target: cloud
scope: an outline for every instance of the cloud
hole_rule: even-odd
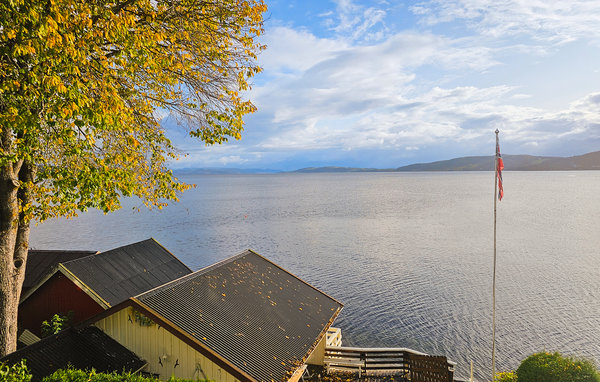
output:
[[[219,158],[219,162],[223,165],[226,166],[230,164],[235,164],[237,165],[242,164],[248,162],[248,159],[243,158],[239,155],[229,155],[231,156],[226,156]]]
[[[260,56],[260,64],[269,76],[277,77],[301,73],[338,52],[347,48],[348,46],[344,41],[324,38],[318,38],[311,33],[305,30],[296,30],[288,27],[280,26],[276,26],[267,31],[264,37],[267,48]]]
[[[444,23],[458,22],[463,23],[465,27],[485,36],[496,38],[525,35],[534,40],[560,44],[579,39],[590,39],[598,41],[600,37],[600,31],[598,27],[598,15],[600,11],[600,3],[595,1],[579,0],[564,1],[560,0],[434,0],[420,2],[410,8],[414,14],[420,17],[421,23],[432,26]]]
[[[321,45],[315,36],[307,36],[317,46],[330,46],[321,59],[304,71],[299,71],[254,89],[254,99],[263,118],[272,118],[267,123],[275,125],[279,131],[292,130],[287,140],[297,147],[305,141],[304,137],[312,131],[334,130],[339,131],[348,130],[341,125],[351,126],[354,122],[350,120],[371,112],[407,105],[417,91],[413,82],[418,78],[417,70],[425,65],[439,68],[441,73],[469,69],[483,70],[496,64],[491,58],[486,48],[473,46],[463,48],[464,41],[455,41],[431,34],[404,32],[395,35],[381,43],[364,46],[346,46],[341,49],[325,42]],[[276,136],[268,137],[263,147],[279,146],[283,142]],[[271,38],[283,38],[298,32],[280,29],[280,33],[274,34]],[[300,51],[305,44],[301,43],[299,48],[288,44],[284,50]],[[273,56],[282,56],[283,52],[274,51]],[[302,40],[299,38],[289,38],[289,42]],[[280,41],[273,46],[284,46]],[[299,131],[304,131],[302,137],[298,136]]]
[[[328,15],[328,19],[327,24],[331,30],[335,31],[338,35],[343,36],[352,41],[378,41],[384,38],[388,29],[385,24],[387,14],[386,10],[372,6],[367,7],[356,3],[351,0],[336,0],[336,12]]]
[[[600,5],[580,1],[566,2],[455,0],[425,1],[412,6],[411,11],[426,29],[392,30],[389,18],[392,12],[386,3],[362,5],[350,0],[336,1],[336,11],[325,10],[317,16],[329,22],[330,33],[314,33],[305,27],[294,29],[281,23],[268,29],[263,38],[269,48],[258,59],[266,71],[258,77],[250,95],[259,112],[248,117],[242,141],[214,147],[183,146],[190,155],[181,162],[184,166],[199,162],[204,167],[221,165],[270,168],[303,165],[349,165],[394,167],[404,157],[421,161],[445,159],[452,155],[485,155],[493,142],[495,129],[500,128],[504,153],[570,155],[596,150],[600,145],[600,94],[584,89],[566,94],[550,108],[544,102],[546,98],[557,97],[537,85],[556,79],[544,77],[545,73],[564,73],[564,83],[568,84],[573,73],[557,64],[556,71],[543,71],[564,43],[576,39],[598,39],[600,32],[591,22],[600,12]]]

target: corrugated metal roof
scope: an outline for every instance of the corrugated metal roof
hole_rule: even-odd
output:
[[[22,292],[24,294],[29,289],[36,286],[42,279],[42,278],[55,269],[55,268],[59,263],[73,260],[92,255],[98,252],[97,251],[75,250],[29,250],[26,266]]]
[[[13,364],[25,359],[29,371],[33,376],[32,381],[38,381],[57,370],[71,365],[78,369],[94,369],[100,372],[108,372],[137,371],[146,364],[136,355],[121,345],[94,326],[81,329],[68,329],[19,350],[1,359],[0,363]]]
[[[257,254],[248,250],[239,255],[137,296],[137,299],[258,381],[282,381],[289,370],[295,369],[338,314],[342,307],[340,303],[280,267]]]
[[[191,273],[190,269],[172,254],[153,239],[149,239],[140,242],[128,245],[87,257],[62,263],[62,265],[109,304],[114,305],[131,297]]]

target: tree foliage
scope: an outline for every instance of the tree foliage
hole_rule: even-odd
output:
[[[157,121],[156,111],[165,110],[176,113],[190,129],[190,134],[209,144],[220,143],[231,137],[239,140],[243,125],[242,116],[253,111],[255,107],[239,94],[249,88],[249,79],[261,69],[255,65],[256,54],[262,47],[253,39],[262,32],[262,14],[266,9],[261,0],[7,0],[0,3],[0,167],[12,166],[14,180],[32,196],[19,207],[25,221],[33,217],[42,220],[55,216],[72,215],[78,210],[94,207],[109,211],[119,208],[119,195],[138,196],[151,205],[161,206],[164,199],[176,199],[176,192],[185,189],[166,168],[165,162],[178,154]],[[22,165],[28,165],[32,176],[18,178]]]
[[[17,309],[27,255],[30,220],[74,215],[89,208],[98,208],[106,212],[119,209],[121,196],[138,196],[147,206],[160,208],[169,200],[176,200],[179,192],[189,187],[177,180],[167,166],[168,161],[177,158],[179,154],[159,124],[157,114],[169,112],[177,116],[192,136],[208,144],[222,143],[230,138],[240,139],[244,116],[256,108],[243,97],[252,77],[261,70],[256,63],[257,54],[263,47],[254,39],[262,33],[262,15],[266,8],[262,0],[1,0],[0,5],[0,356],[16,349]]]

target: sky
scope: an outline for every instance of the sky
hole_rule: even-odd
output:
[[[409,1],[383,0],[265,0],[269,10],[264,14],[265,33],[259,40],[268,47],[257,59],[264,71],[254,78],[252,89],[246,96],[258,107],[258,112],[246,117],[242,140],[208,147],[201,142],[178,138],[173,140],[185,154],[173,167],[215,167],[289,170],[317,166],[388,168],[465,156],[495,154],[495,129],[499,130],[501,153],[553,156],[570,156],[600,150],[600,0],[453,0]],[[164,124],[167,128],[173,119],[166,117]]]

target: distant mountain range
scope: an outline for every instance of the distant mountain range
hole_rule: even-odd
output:
[[[282,172],[277,170],[261,169],[250,169],[228,168],[186,168],[182,169],[178,169],[173,172],[179,175],[204,175],[208,174],[217,175],[230,175],[253,174],[266,174],[277,173]]]
[[[580,170],[600,170],[600,151],[577,156],[567,157],[553,157],[522,155],[502,155],[505,171],[557,171]],[[428,163],[414,164],[397,168],[396,171],[494,171],[494,156],[475,156],[473,157],[464,157],[447,160]]]
[[[291,172],[298,173],[322,173],[329,172],[327,173],[336,172],[384,172],[397,171],[394,169],[387,169],[365,168],[344,167],[334,166],[328,166],[324,167],[311,167],[299,169]]]
[[[413,164],[396,168],[384,169],[329,166],[323,167],[310,167],[289,172],[296,173],[369,172],[414,172],[437,171],[494,171],[494,156],[469,156],[434,162]],[[600,170],[600,150],[583,155],[568,157],[556,157],[521,155],[502,155],[506,171],[558,171],[581,170]],[[259,169],[200,168],[202,169],[184,169],[175,171],[180,174],[261,174],[278,173],[283,171]]]

